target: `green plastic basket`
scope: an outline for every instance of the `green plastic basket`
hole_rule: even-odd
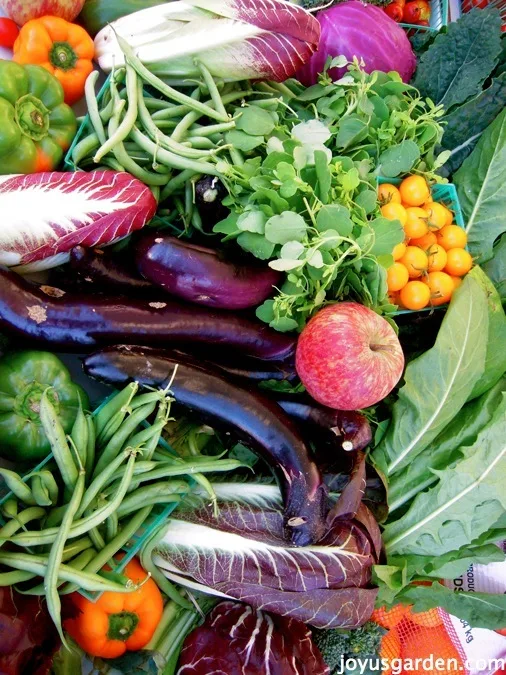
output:
[[[430,4],[431,10],[431,15],[429,23],[429,26],[421,26],[414,24],[404,23],[402,22],[398,24],[409,32],[410,37],[419,35],[425,33],[438,33],[443,27],[448,25],[449,17],[449,4],[448,0],[431,0]]]
[[[174,510],[177,506],[177,502],[172,502],[165,505],[155,505],[150,515],[141,527],[121,549],[124,554],[123,558],[119,561],[111,560],[110,565],[113,571],[117,573],[121,573],[129,562],[140,550],[145,543]],[[51,453],[35,467],[21,477],[24,483],[36,472],[40,470],[48,464],[53,459],[53,455]],[[6,490],[5,482],[0,483],[0,507],[12,496],[12,492]],[[88,592],[82,589],[78,592],[91,601],[96,601],[102,594],[98,592]],[[177,454],[169,444],[165,440],[161,438],[159,442],[159,446],[177,456]],[[91,415],[96,415],[99,411],[109,400],[109,399],[117,393],[113,391]],[[191,478],[188,478],[188,492],[195,485],[195,481]],[[0,513],[0,526],[5,524],[5,520]]]

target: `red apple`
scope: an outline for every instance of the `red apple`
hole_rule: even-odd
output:
[[[47,15],[56,16],[64,19],[68,21],[73,21],[79,14],[84,4],[85,0],[0,0],[0,9],[20,26],[24,25],[28,21],[32,19]]]
[[[311,319],[299,337],[296,353],[296,370],[303,384],[314,399],[325,406],[343,410],[357,410],[373,405],[387,396],[402,376],[404,364],[404,357],[400,343],[391,325],[375,312],[358,303],[344,302],[325,307]]]

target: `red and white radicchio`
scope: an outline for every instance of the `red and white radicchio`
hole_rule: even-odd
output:
[[[0,264],[10,267],[21,273],[49,269],[67,261],[72,248],[78,245],[89,247],[108,245],[143,227],[155,215],[157,203],[150,190],[142,182],[123,172],[97,171],[68,173],[49,172],[27,175],[12,175],[0,176],[0,212],[2,216],[2,226],[0,230]]]

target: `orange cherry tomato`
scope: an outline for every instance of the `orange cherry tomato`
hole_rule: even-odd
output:
[[[378,200],[382,206],[383,205],[391,202],[401,204],[401,198],[400,193],[398,189],[395,185],[387,183],[378,185]]]
[[[411,239],[409,243],[412,246],[416,246],[427,252],[431,247],[437,243],[436,234],[432,232],[428,232],[423,236],[415,239]]]
[[[407,237],[412,238],[420,238],[427,234],[429,230],[428,221],[428,213],[420,207],[407,207],[406,209],[407,219],[404,228]]]
[[[409,276],[407,268],[399,262],[395,262],[392,266],[388,268],[387,273],[387,286],[389,291],[399,291],[407,284],[409,280]]]
[[[445,226],[447,219],[447,209],[441,204],[437,202],[432,202],[434,203],[429,204],[427,209],[429,221],[428,220],[429,230],[438,230]]]
[[[407,219],[406,209],[400,204],[395,202],[390,202],[380,207],[381,214],[386,218],[390,220],[394,220],[396,219],[400,221],[403,228]]]
[[[392,253],[394,260],[394,261],[398,261],[404,254],[406,250],[406,245],[403,241],[395,246]]]
[[[403,307],[412,310],[418,310],[424,308],[429,304],[431,292],[428,285],[420,281],[410,281],[400,290],[400,299]]]
[[[427,201],[430,196],[430,191],[426,181],[422,176],[413,175],[404,179],[401,183],[399,187],[402,203],[408,206],[422,206]]]
[[[423,280],[430,290],[430,297],[432,305],[437,306],[448,303],[454,291],[454,284],[452,278],[444,272],[440,271],[435,271],[429,273]]]
[[[449,225],[444,225],[441,229],[436,232],[437,243],[447,251],[454,248],[464,248],[467,243],[467,235],[464,229],[463,229],[457,225],[451,224]]]
[[[428,268],[427,268],[429,272],[439,271],[443,269],[447,262],[447,254],[444,248],[437,244],[435,244],[427,251],[428,261]]]
[[[454,276],[450,275],[454,286],[454,290],[459,287],[463,280],[462,281],[462,277]]]
[[[408,245],[403,256],[399,261],[401,263],[406,267],[410,278],[418,278],[428,269],[428,258],[426,253],[419,247]]]
[[[460,277],[466,274],[472,267],[472,258],[469,252],[462,248],[454,248],[447,251],[447,262],[445,266],[444,271],[453,276],[458,276]]]

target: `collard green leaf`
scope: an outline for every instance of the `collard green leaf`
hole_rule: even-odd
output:
[[[456,105],[479,93],[485,80],[491,73],[501,52],[501,17],[498,9],[490,8],[483,10],[475,8],[461,17],[458,21],[449,24],[446,32],[438,35],[429,49],[420,58],[413,83],[424,96],[431,98],[434,102],[443,104],[447,110]]]
[[[484,373],[476,383],[470,396],[470,400],[484,393],[500,380],[506,369],[506,317],[497,291],[488,277],[479,267],[474,267],[469,274],[483,287],[487,296],[488,304],[488,334]]]
[[[442,142],[442,147],[452,152],[441,172],[445,176],[452,174],[459,168],[466,157],[472,152],[484,130],[488,127],[506,105],[506,72],[493,80],[490,86],[460,106],[456,107],[442,119],[446,124]]]
[[[498,292],[502,303],[506,303],[506,235],[504,233],[495,245],[493,249],[493,257],[482,266],[483,269],[487,275],[492,281]]]
[[[396,177],[402,174],[407,173],[411,170],[420,157],[420,151],[418,146],[413,140],[404,140],[399,144],[391,146],[381,154],[378,160],[377,174],[387,177]]]
[[[389,476],[407,466],[446,426],[463,406],[484,370],[486,343],[482,336],[488,332],[488,312],[487,297],[481,286],[472,276],[468,275],[454,294],[438,334],[434,347],[409,363],[404,376],[405,384],[400,390],[392,412],[392,421],[386,435],[372,456],[375,465],[385,476]]]
[[[474,259],[480,264],[489,260],[493,254],[493,246],[496,239],[506,231],[506,220],[504,216],[504,205],[506,201],[506,107],[482,135],[473,151],[454,176],[454,182],[456,186],[465,221],[465,228],[468,235],[468,247]]]
[[[405,234],[400,221],[396,220],[390,220],[383,217],[379,217],[368,223],[374,233],[374,243],[370,252],[375,256],[391,254],[396,245],[404,240]]]
[[[409,502],[419,493],[438,482],[438,478],[434,471],[441,470],[451,466],[463,456],[459,447],[471,445],[475,442],[479,431],[489,423],[502,399],[502,395],[506,390],[506,379],[504,376],[496,385],[482,395],[465,404],[453,419],[431,443],[401,471],[392,475],[388,484],[388,501],[391,516],[398,517],[396,511],[405,504]]]
[[[469,623],[469,625],[477,628],[498,629],[502,628],[506,619],[506,594],[494,594],[471,592],[464,591],[456,593],[434,581],[433,586],[410,586],[401,596],[402,602],[408,604],[413,603],[413,610],[417,612],[425,611],[437,607],[441,607],[451,614]]]
[[[307,225],[303,217],[296,213],[289,211],[282,212],[282,214],[269,218],[265,224],[265,236],[268,241],[274,244],[284,244],[290,241],[302,241],[306,235]]]
[[[458,462],[455,467],[435,472],[440,480],[436,486],[418,495],[406,513],[398,520],[385,526],[383,537],[387,553],[391,555],[403,555],[407,554],[439,556],[457,548],[470,545],[472,541],[488,530],[491,523],[495,522],[506,510],[506,492],[504,488],[506,472],[506,394],[502,400],[489,424],[479,432],[475,444],[462,450],[466,458]]]

